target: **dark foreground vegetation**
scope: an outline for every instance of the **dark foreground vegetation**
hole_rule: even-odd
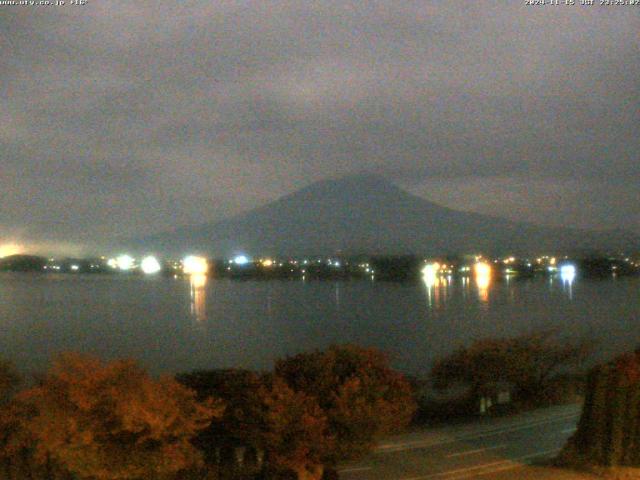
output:
[[[370,452],[381,437],[404,429],[412,420],[451,420],[455,416],[495,412],[501,404],[530,407],[557,401],[558,381],[579,366],[590,350],[585,343],[569,343],[550,331],[510,338],[479,340],[435,362],[431,379],[437,391],[458,391],[454,397],[425,400],[423,384],[411,382],[390,367],[387,357],[377,350],[345,345],[277,360],[272,372],[261,373],[242,370],[199,371],[154,379],[133,361],[119,360],[106,363],[87,355],[60,353],[47,373],[36,379],[33,386],[18,392],[19,378],[10,364],[0,362],[0,477],[7,479],[87,480],[260,479],[325,480],[338,478],[335,468],[341,462],[356,459]]]
[[[46,375],[32,388],[13,394],[18,378],[8,363],[1,366],[0,386],[3,404],[0,419],[0,449],[3,479],[197,479],[254,478],[315,480],[332,477],[332,467],[341,461],[358,457],[368,452],[380,437],[401,429],[411,421],[415,408],[412,390],[402,375],[389,368],[386,357],[377,351],[353,346],[344,346],[279,360],[273,372],[262,374],[245,371],[197,372],[155,380],[132,361],[116,361],[105,364],[91,357],[70,353],[60,355]]]
[[[519,336],[481,339],[454,350],[451,354],[436,360],[431,370],[430,381],[423,395],[418,395],[419,410],[415,419],[421,423],[438,423],[467,418],[472,415],[483,414],[500,414],[555,404],[577,401],[583,393],[584,381],[583,368],[595,348],[592,341],[562,338],[552,329]]]

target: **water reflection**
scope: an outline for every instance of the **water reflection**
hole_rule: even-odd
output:
[[[572,286],[575,279],[576,273],[576,268],[572,265],[566,265],[561,268],[560,273],[561,278],[563,286],[563,288],[568,294],[569,299],[573,301],[573,295]]]
[[[217,365],[239,366],[259,370],[272,368],[274,356],[323,348],[329,340],[343,343],[358,342],[377,346],[395,356],[398,367],[410,374],[422,375],[433,359],[448,354],[455,344],[468,342],[471,337],[503,335],[510,336],[555,326],[567,335],[592,335],[602,348],[599,358],[605,358],[626,349],[633,350],[640,335],[640,322],[633,321],[640,313],[640,277],[614,282],[610,280],[588,281],[578,269],[573,283],[576,292],[571,302],[563,288],[561,274],[511,280],[510,288],[516,293],[513,302],[506,297],[506,281],[500,282],[495,265],[490,287],[490,301],[480,308],[474,275],[454,275],[444,306],[428,308],[425,283],[400,285],[387,282],[371,284],[367,281],[343,283],[340,289],[340,312],[325,303],[335,300],[335,287],[322,283],[217,281],[214,275],[206,277],[206,291],[202,291],[203,279],[194,278],[192,317],[190,276],[150,281],[134,275],[116,276],[30,276],[0,273],[0,316],[3,320],[3,352],[28,372],[46,369],[49,357],[57,351],[78,348],[78,339],[88,342],[85,347],[104,357],[115,351],[121,356],[136,357],[156,373],[170,373]],[[206,319],[202,324],[195,321],[196,305],[203,319],[203,294],[206,294]],[[272,306],[272,316],[263,314],[267,297]],[[435,287],[431,286],[432,301],[435,305]],[[42,342],[43,332],[47,333],[47,342]]]
[[[470,280],[468,276],[464,276],[461,278],[462,288],[462,296],[463,300],[466,300],[468,296],[468,292],[470,287]]]
[[[437,264],[427,264],[422,271],[422,281],[426,290],[427,304],[429,308],[439,308],[452,301],[455,302],[458,295],[464,301],[475,298],[485,308],[489,301],[490,297],[505,298],[512,304],[518,303],[518,293],[527,290],[531,282],[529,278],[521,278],[512,274],[495,277],[493,264],[483,262],[479,262],[474,265],[471,276],[461,276],[443,275],[443,269]],[[573,268],[558,269],[558,273],[539,280],[545,284],[548,292],[562,291],[569,300],[574,300],[573,291],[573,285],[578,280],[577,269]],[[341,300],[336,291],[336,305]]]
[[[426,288],[427,292],[427,299],[428,307],[430,308],[434,306],[434,298],[437,299],[436,294],[435,287],[439,286],[440,280],[438,275],[439,269],[439,264],[435,263],[433,264],[429,264],[424,266],[422,270],[422,278]],[[436,304],[437,307],[437,301]]]
[[[491,265],[483,262],[479,262],[474,265],[474,269],[475,279],[478,291],[478,295],[480,302],[487,303],[489,299],[489,288],[491,284],[492,270]]]
[[[435,278],[423,277],[423,281],[425,285],[427,292],[427,299],[428,307],[431,308],[435,306],[437,308],[440,304],[440,294],[441,286],[445,283],[442,279],[437,277]]]
[[[427,293],[427,301],[429,309],[433,307],[438,308],[447,301],[450,287],[452,283],[452,276],[443,277],[436,275],[423,275],[423,282],[425,285]]]
[[[191,311],[192,316],[200,323],[206,321],[206,289],[207,277],[203,274],[194,274],[190,276],[190,289]]]

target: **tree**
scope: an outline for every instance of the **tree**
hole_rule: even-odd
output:
[[[255,410],[247,413],[257,421],[252,424],[245,424],[248,428],[243,432],[247,438],[254,438],[266,452],[269,465],[277,471],[294,471],[298,480],[320,480],[324,471],[323,456],[333,447],[333,439],[327,428],[327,418],[315,399],[302,392],[297,392],[292,389],[279,377],[270,377],[264,381],[258,392]]]
[[[437,389],[445,389],[456,383],[463,383],[469,385],[474,396],[488,394],[495,383],[502,382],[510,383],[514,388],[514,396],[517,400],[538,402],[545,397],[551,378],[563,369],[581,365],[591,352],[591,345],[586,342],[572,342],[559,339],[554,330],[546,331],[509,338],[484,339],[473,342],[470,346],[461,348],[449,355],[436,361],[431,371],[431,377]]]
[[[262,376],[252,371],[236,369],[223,369],[221,370],[198,371],[177,375],[176,379],[182,384],[196,392],[199,399],[204,400],[211,397],[220,399],[225,403],[226,407],[222,416],[211,423],[209,427],[198,434],[196,443],[212,461],[216,457],[215,450],[222,446],[246,445],[248,438],[242,432],[248,430],[257,421],[250,415],[257,409],[258,394],[263,382]],[[249,445],[253,446],[254,442],[250,440]]]
[[[153,478],[182,471],[200,463],[200,454],[190,442],[196,433],[208,426],[212,418],[219,417],[223,409],[221,403],[213,400],[197,402],[195,393],[168,376],[155,381],[133,361],[121,360],[105,364],[93,357],[72,353],[59,355],[50,370],[39,385],[18,395],[17,399],[22,406],[33,411],[24,428],[33,440],[36,460],[42,463],[51,461],[81,478],[103,480]]]
[[[223,399],[227,407],[220,421],[213,422],[209,428],[199,434],[196,443],[204,452],[209,462],[219,460],[219,452],[226,447],[246,446],[265,452],[267,469],[275,473],[293,472],[298,479],[318,479],[322,474],[322,457],[333,442],[327,431],[326,417],[315,400],[300,392],[295,392],[279,378],[243,370],[215,370],[195,372],[178,376],[179,381],[192,388],[203,398],[212,395]]]
[[[303,393],[316,401],[328,419],[328,433],[335,441],[323,456],[324,464],[333,465],[340,461],[357,458],[369,451],[380,437],[404,428],[410,421],[416,409],[416,405],[410,385],[402,375],[390,368],[387,356],[377,350],[348,345],[331,347],[327,350],[301,354],[276,362],[274,375],[283,379],[293,391]]]
[[[640,467],[640,350],[636,352],[622,355],[607,364],[596,366],[589,372],[585,399],[581,416],[575,433],[570,439],[561,456],[562,459],[570,463],[614,466],[618,465]]]
[[[204,397],[211,395],[222,398],[228,406],[221,421],[213,423],[196,441],[205,451],[212,452],[225,442],[250,446],[266,452],[266,462],[269,469],[279,473],[290,472],[299,480],[316,480],[321,478],[326,466],[334,466],[338,461],[356,457],[369,451],[380,436],[402,428],[410,421],[415,410],[415,403],[410,386],[403,376],[389,367],[387,357],[376,350],[350,346],[336,346],[324,351],[302,354],[278,361],[273,374],[259,375],[251,372],[234,370],[199,372],[178,376],[179,380],[197,391]]]

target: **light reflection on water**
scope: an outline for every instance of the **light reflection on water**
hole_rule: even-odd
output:
[[[427,304],[429,308],[434,307],[435,305],[436,309],[439,305],[439,301],[440,285],[443,280],[439,277],[435,276],[423,276],[423,281],[425,285],[427,294]]]
[[[491,285],[492,277],[492,267],[488,264],[483,262],[479,262],[475,264],[474,269],[475,279],[478,291],[478,297],[481,303],[488,303],[489,299],[489,290]]]
[[[438,308],[442,306],[449,300],[452,295],[452,289],[457,286],[461,287],[463,298],[467,298],[467,291],[470,285],[470,277],[464,276],[454,280],[451,275],[444,276],[435,274],[426,274],[421,278],[427,293],[427,304],[429,308]],[[483,304],[489,303],[489,296],[493,280],[492,277],[491,269],[479,268],[474,277],[474,282],[476,287],[477,299]],[[512,279],[508,277],[505,280],[508,287]]]
[[[564,290],[566,291],[569,298],[571,301],[573,298],[573,283],[575,279],[576,274],[573,268],[568,269],[564,268],[561,271],[561,278]]]
[[[191,313],[196,321],[202,324],[207,320],[206,301],[206,291],[207,277],[203,274],[192,274],[190,277],[190,289],[191,309]]]
[[[600,339],[604,353],[633,347],[640,336],[640,279],[592,280],[578,276],[570,280],[559,277],[539,278],[490,278],[488,284],[472,277],[448,277],[443,275],[418,283],[354,281],[336,282],[308,281],[233,281],[202,277],[179,279],[128,276],[0,274],[0,355],[12,359],[25,370],[41,369],[48,364],[50,356],[61,350],[77,350],[109,358],[134,357],[155,372],[232,367],[268,369],[276,358],[337,343],[355,343],[387,350],[397,367],[414,374],[427,372],[433,359],[462,344],[484,336],[511,335],[554,326],[568,335],[593,335]]]
[[[426,275],[422,276],[422,283],[426,291],[428,309],[437,309],[445,306],[448,300],[452,300],[454,291],[458,289],[464,302],[468,299],[471,283],[475,285],[476,298],[481,305],[488,304],[490,299],[490,294],[496,282],[492,275],[491,270],[480,269],[472,278],[465,276],[454,279],[450,276]],[[504,285],[508,294],[509,302],[517,301],[516,294],[517,288],[523,286],[522,282],[541,281],[541,280],[522,279],[512,274],[503,277],[497,281]],[[562,286],[562,291],[568,301],[573,300],[573,287],[576,277],[575,273],[558,276]],[[547,279],[549,291],[553,291],[557,280],[555,276],[551,276]]]

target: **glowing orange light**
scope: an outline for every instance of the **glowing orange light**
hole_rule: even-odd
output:
[[[492,268],[488,263],[482,262],[477,262],[474,266],[474,270],[476,283],[478,288],[478,292],[480,299],[484,302],[488,301],[488,291],[491,281]]]
[[[0,245],[0,258],[8,256],[20,254],[24,252],[24,248],[17,244],[12,243],[8,244]]]
[[[192,256],[187,256],[183,261],[183,270],[185,274],[190,275],[198,274],[203,275],[208,272],[208,263],[206,259],[202,257]]]
[[[488,263],[480,262],[479,262],[474,265],[474,271],[476,276],[479,277],[490,277],[492,269],[490,265]]]

